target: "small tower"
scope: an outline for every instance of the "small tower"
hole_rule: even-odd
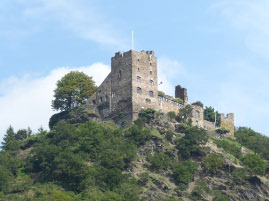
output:
[[[220,117],[220,121],[221,127],[228,129],[230,132],[228,133],[234,135],[234,114],[232,113],[230,113],[225,116],[226,115],[222,113]]]
[[[187,89],[185,88],[183,88],[179,85],[177,85],[175,89],[175,98],[179,98],[183,100],[184,105],[187,105],[188,103]]]

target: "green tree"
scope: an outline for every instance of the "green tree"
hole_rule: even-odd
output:
[[[14,131],[13,127],[10,126],[7,130],[5,135],[4,136],[2,144],[2,149],[6,151],[8,150],[11,151],[17,150],[19,147],[18,141],[16,139],[16,133]]]
[[[242,160],[244,165],[248,167],[250,171],[256,174],[260,175],[264,175],[265,173],[266,168],[266,164],[264,160],[261,159],[259,155],[255,154],[247,154]]]
[[[189,182],[193,181],[194,177],[194,173],[197,171],[198,165],[196,163],[189,160],[181,163],[180,162],[175,164],[174,169],[173,167],[173,172],[172,176],[177,184],[183,184],[187,185]]]
[[[223,161],[220,155],[215,153],[209,155],[204,159],[203,163],[204,161],[204,169],[209,172],[213,174],[216,174],[218,169],[220,169],[223,165]]]
[[[87,99],[95,92],[97,88],[94,81],[93,82],[92,78],[81,72],[73,71],[71,71],[71,72],[67,74],[57,82],[57,87],[54,91],[54,98],[55,98],[52,102],[52,108],[56,110],[59,110],[64,111],[72,109],[86,102]]]
[[[191,106],[189,105],[188,105],[184,107],[179,109],[179,112],[177,116],[176,115],[176,120],[181,123],[191,124],[192,122],[191,117],[192,119],[192,110],[193,110]]]
[[[216,125],[219,126],[220,126],[220,115],[217,110],[216,112],[215,109],[212,107],[211,106],[209,107],[206,106],[204,110],[204,119],[211,122],[215,122],[215,116],[216,118]]]

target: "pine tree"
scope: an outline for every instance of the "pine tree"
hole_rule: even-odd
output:
[[[17,149],[18,147],[18,141],[16,139],[16,133],[15,133],[13,128],[11,125],[7,130],[5,135],[3,139],[2,145],[2,149],[6,151],[13,151]]]

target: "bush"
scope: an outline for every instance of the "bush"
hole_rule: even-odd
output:
[[[264,160],[261,159],[259,155],[255,154],[248,154],[244,157],[243,157],[242,161],[245,166],[248,167],[249,170],[253,173],[260,175],[264,175],[265,173],[266,168],[266,164]]]
[[[176,114],[174,111],[171,111],[167,113],[169,118],[171,119],[175,119],[177,115]]]
[[[153,118],[154,120],[154,115],[156,111],[154,109],[148,108],[149,109],[141,110],[139,113],[139,117],[142,118],[146,118],[147,119],[147,123],[149,123]]]
[[[177,116],[176,115],[176,120],[181,123],[185,123],[191,125],[192,121],[191,119],[192,117],[192,110],[193,110],[191,106],[189,105],[188,105],[184,107],[179,109],[179,112]]]
[[[191,157],[192,156],[202,156],[206,153],[204,153],[204,149],[200,146],[206,144],[208,140],[208,136],[205,130],[201,128],[191,126],[191,127],[186,128],[184,132],[185,134],[185,136],[177,140],[176,141],[176,146],[178,150],[179,155],[184,159],[187,159]]]
[[[177,184],[183,184],[187,185],[189,182],[193,181],[194,177],[194,174],[197,170],[198,166],[195,162],[189,161],[184,161],[186,162],[182,162],[176,163],[173,169],[173,173],[172,176],[176,183]]]
[[[165,136],[167,140],[171,142],[173,138],[174,134],[172,131],[169,130],[165,132]]]
[[[169,167],[171,162],[169,157],[166,154],[162,153],[158,153],[153,156],[148,156],[147,160],[148,159],[150,163],[150,169],[156,172],[159,172],[159,170],[165,170]]]
[[[218,154],[213,153],[213,154],[208,155],[203,161],[204,165],[204,169],[212,174],[216,174],[218,169],[219,169],[223,166],[223,162],[222,157]]]
[[[224,140],[216,140],[215,142],[218,147],[221,148],[222,148],[227,152],[231,154],[237,158],[240,159],[242,156],[241,147],[239,147],[234,144]]]

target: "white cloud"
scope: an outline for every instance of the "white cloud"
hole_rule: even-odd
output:
[[[9,125],[11,125],[16,129],[26,128],[29,126],[35,131],[41,126],[46,129],[48,129],[48,123],[49,119],[54,112],[51,108],[51,102],[53,98],[53,91],[56,87],[56,82],[63,76],[70,71],[75,70],[83,72],[90,76],[92,76],[97,85],[101,84],[101,83],[110,71],[110,67],[101,63],[96,63],[90,66],[73,68],[65,67],[59,68],[52,71],[46,76],[36,78],[29,75],[26,75],[22,77],[12,77],[0,83],[0,110],[2,115],[0,115],[0,142]]]
[[[184,76],[187,74],[185,69],[181,63],[176,60],[171,59],[167,57],[160,57],[158,60],[158,80],[159,84],[161,82],[163,83],[159,85],[159,90],[164,92],[169,95],[174,96],[175,91],[175,87],[173,83],[173,81],[179,81]]]

